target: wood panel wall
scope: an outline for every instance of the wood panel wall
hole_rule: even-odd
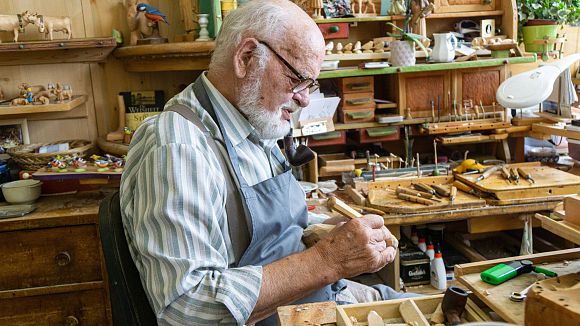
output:
[[[71,85],[75,94],[79,93],[88,94],[88,99],[86,103],[68,112],[62,113],[50,113],[27,116],[31,143],[49,142],[66,139],[86,139],[95,140],[97,136],[104,136],[108,132],[117,128],[116,94],[121,91],[136,90],[163,90],[167,100],[182,88],[194,80],[200,72],[142,73],[129,73],[125,71],[122,63],[111,55],[106,62],[97,64],[69,64],[0,66],[0,85],[7,96],[16,95],[17,85],[23,82],[37,85],[60,81]],[[28,10],[49,16],[68,16],[72,18],[73,38],[109,37],[114,29],[121,31],[127,41],[130,34],[126,22],[126,0],[1,0],[0,5],[0,14],[16,14]],[[178,1],[150,0],[150,4],[158,8],[166,14],[171,24],[170,26],[161,25],[161,34],[167,36],[171,41],[179,34],[183,34],[184,26]],[[19,40],[42,40],[35,26],[28,25],[25,33]],[[0,32],[0,41],[8,42],[12,41],[12,33]],[[21,118],[25,116],[5,116],[6,119]],[[61,33],[55,33],[55,38],[62,37]]]

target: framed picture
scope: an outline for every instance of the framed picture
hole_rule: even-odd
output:
[[[23,144],[29,144],[30,142],[27,123],[27,119],[9,119],[5,120],[0,120],[0,151]]]

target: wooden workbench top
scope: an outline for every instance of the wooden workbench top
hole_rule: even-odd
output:
[[[94,223],[98,215],[99,202],[104,198],[105,194],[96,191],[94,192],[83,192],[75,194],[51,196],[42,196],[36,201],[37,208],[33,212],[21,217],[0,219],[0,232],[7,231],[38,228],[63,226],[64,225],[78,225]]]

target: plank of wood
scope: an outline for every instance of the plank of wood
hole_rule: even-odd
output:
[[[576,244],[580,244],[580,227],[574,224],[570,223],[566,221],[556,221],[549,217],[538,213],[534,215],[541,223],[541,227],[555,234]]]
[[[345,191],[356,204],[361,206],[365,206],[366,204],[366,198],[357,190],[350,185],[346,185],[344,189],[345,189]]]
[[[422,128],[423,132],[429,135],[433,135],[440,134],[457,132],[468,131],[489,130],[493,129],[506,128],[512,125],[508,122],[481,122],[477,120],[475,121],[471,121],[446,123],[445,125],[435,126],[430,124],[427,128]]]
[[[565,218],[567,222],[580,226],[580,195],[575,194],[564,199],[564,204]]]
[[[525,224],[521,218],[522,214],[514,214],[516,215],[500,216],[489,216],[481,218],[473,218],[468,220],[467,224],[469,233],[483,233],[499,231],[522,229]],[[541,227],[541,222],[533,220],[533,227]],[[533,213],[528,215],[533,216]]]
[[[399,311],[404,321],[408,324],[412,324],[418,326],[429,326],[429,323],[423,314],[412,299],[407,301],[402,302],[399,306]]]
[[[562,136],[573,139],[580,139],[580,132],[573,130],[567,130],[566,127],[563,127],[552,124],[544,123],[534,123],[532,126],[532,131],[549,135],[553,135]]]
[[[487,193],[493,193],[499,200],[505,200],[523,198],[541,198],[571,194],[580,193],[580,177],[554,168],[541,166],[539,167],[521,166],[509,164],[506,168],[514,168],[519,167],[533,177],[535,183],[531,184],[526,180],[520,179],[518,184],[513,183],[507,184],[500,171],[498,171],[487,178],[477,183],[474,181],[482,174],[464,175],[456,174],[456,178],[474,188]]]
[[[323,324],[336,323],[336,302],[332,301],[328,301],[326,302],[321,302],[297,305],[282,306],[277,308],[279,325],[284,326]]]
[[[525,324],[529,326],[535,326],[546,325],[547,320],[551,325],[568,326],[576,326],[580,320],[580,273],[577,272],[556,278],[539,281],[536,286],[532,287],[529,291],[526,299],[525,316]]]
[[[53,100],[51,104],[43,105],[14,105],[16,106],[0,104],[0,116],[5,115],[20,115],[41,113],[52,112],[58,112],[69,111],[73,109],[86,102],[88,96],[84,95],[76,95],[70,100],[65,101],[62,103],[55,103]]]
[[[388,213],[408,213],[429,212],[442,211],[452,209],[461,209],[479,207],[485,206],[485,200],[459,191],[452,205],[450,199],[451,198],[440,198],[441,202],[436,202],[433,204],[428,206],[418,203],[412,202],[399,198],[396,193],[391,190],[370,190],[367,197],[367,204],[372,207],[379,209]]]
[[[472,273],[457,273],[462,265],[455,265],[456,275],[461,283],[465,285],[480,299],[497,313],[501,317],[507,322],[520,325],[524,323],[524,302],[514,302],[509,299],[510,294],[515,291],[519,291],[534,283],[537,279],[535,273],[522,274],[515,278],[496,286],[486,283],[481,280],[479,268],[485,266],[484,270],[497,264],[497,260],[481,262],[463,265],[463,266],[479,264],[476,272]],[[540,258],[536,257],[531,259],[535,264],[542,264],[543,267],[562,275],[580,270],[580,259],[572,258],[579,256],[580,252],[576,250],[576,253],[572,253],[563,258],[558,252],[544,253],[549,255]],[[502,260],[502,262],[518,259],[521,257],[510,257]],[[561,256],[554,262],[555,256]],[[551,261],[545,265],[541,263]],[[549,254],[553,255],[551,258]]]
[[[442,144],[442,145],[461,144],[476,143],[493,142],[505,139],[507,139],[508,135],[506,132],[505,134],[483,135],[464,136],[456,137],[437,137],[438,142]]]

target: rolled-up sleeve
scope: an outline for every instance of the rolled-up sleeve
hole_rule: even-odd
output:
[[[142,152],[138,163],[129,161],[137,158],[130,155],[127,170],[124,174],[121,191],[122,204],[124,208],[124,222],[132,253],[146,290],[160,324],[174,325],[219,324],[236,324],[243,325],[250,315],[257,301],[262,279],[262,270],[260,266],[232,267],[233,257],[232,246],[229,236],[225,210],[225,181],[216,157],[210,152],[204,137],[198,138],[184,142],[169,143],[151,146],[143,139],[142,149],[132,148],[136,152]],[[174,128],[173,132],[179,131],[179,123]]]

